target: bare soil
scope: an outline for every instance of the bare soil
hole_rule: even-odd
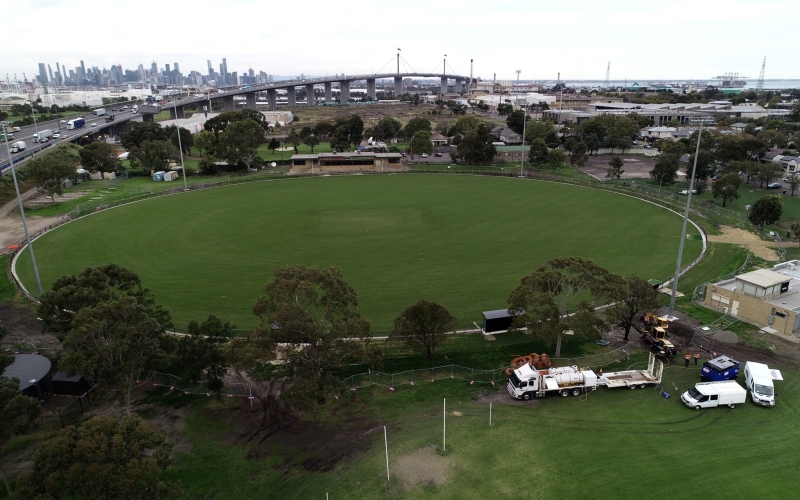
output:
[[[649,178],[650,176],[649,172],[654,168],[657,158],[648,157],[641,155],[619,155],[624,162],[622,179]],[[590,156],[582,170],[586,173],[599,180],[608,180],[607,171],[609,167],[608,163],[611,159],[612,155],[600,155],[598,156]]]
[[[399,484],[404,490],[409,491],[422,486],[433,486],[446,484],[450,479],[453,466],[452,460],[446,456],[436,454],[436,445],[430,445],[398,458],[392,469],[395,477]]]
[[[0,251],[7,249],[10,245],[23,243],[24,238],[24,230],[21,217],[16,210],[19,202],[15,199],[0,207]],[[64,216],[46,218],[42,217],[27,217],[26,220],[28,227],[29,234],[33,235],[42,231],[48,227],[59,222]],[[22,195],[23,203],[25,206],[33,200],[37,200],[41,197],[36,189],[32,189]],[[36,206],[42,206],[40,203]]]
[[[38,348],[44,350],[49,354],[57,355],[61,348],[61,344],[53,334],[42,332],[41,322],[36,315],[35,305],[9,300],[0,303],[0,323],[7,328],[7,334],[3,341],[3,345],[27,344],[28,349]]]
[[[775,250],[775,242],[764,240],[758,235],[743,229],[726,226],[720,226],[721,235],[709,235],[707,239],[711,242],[729,243],[738,245],[748,250],[758,257],[771,261],[776,261],[780,258]]]

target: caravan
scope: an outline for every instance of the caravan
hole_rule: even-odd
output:
[[[746,387],[750,392],[751,400],[757,405],[770,407],[775,405],[775,398],[776,396],[773,385],[773,380],[783,380],[780,371],[775,369],[771,369],[765,364],[747,361],[745,365],[745,383]]]

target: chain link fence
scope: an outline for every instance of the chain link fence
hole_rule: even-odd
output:
[[[416,369],[395,373],[387,373],[371,371],[350,376],[341,381],[343,386],[350,391],[372,386],[383,386],[393,391],[402,386],[413,386],[417,384],[438,380],[455,379],[466,381],[471,385],[478,384],[496,385],[506,383],[510,366],[493,369],[477,369],[453,364],[429,368]],[[629,358],[631,351],[631,342],[625,342],[609,351],[604,353],[579,357],[557,358],[551,358],[551,362],[554,367],[574,365],[599,369],[620,362]]]

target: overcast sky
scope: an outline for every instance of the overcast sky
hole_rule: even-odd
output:
[[[800,79],[795,23],[800,16],[800,1],[676,0],[667,2],[614,0],[537,2],[431,1],[370,2],[349,0],[212,0],[38,0],[5,2],[0,23],[4,48],[0,61],[0,76],[36,77],[39,62],[75,69],[83,58],[87,67],[107,68],[118,63],[128,70],[157,61],[159,68],[177,61],[183,74],[195,69],[206,75],[208,58],[217,70],[223,56],[227,58],[228,71],[262,70],[275,75],[361,74],[396,71],[396,48],[401,48],[407,71],[440,71],[445,53],[449,73],[469,75],[470,59],[474,59],[474,75],[487,79],[515,79],[518,68],[523,80],[555,80],[559,71],[563,80],[589,79],[604,80],[609,59],[611,80],[707,80],[729,71],[757,80],[763,58],[767,57],[765,79]]]

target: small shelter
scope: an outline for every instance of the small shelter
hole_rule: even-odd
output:
[[[81,396],[88,392],[92,385],[81,375],[68,376],[65,372],[58,372],[52,379],[52,388],[54,394],[66,396]]]
[[[514,316],[508,309],[503,309],[499,310],[485,311],[483,313],[482,330],[484,334],[501,333],[507,331],[511,326]]]

